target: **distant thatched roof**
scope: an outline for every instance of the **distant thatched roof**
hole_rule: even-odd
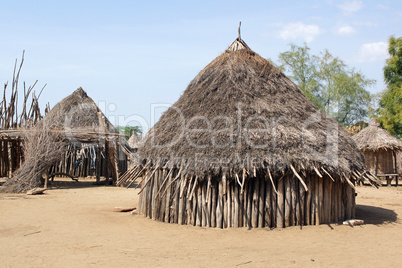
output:
[[[245,169],[250,175],[255,168],[264,168],[269,167],[271,171],[283,171],[291,165],[300,170],[313,170],[321,167],[333,174],[349,174],[355,170],[364,170],[364,158],[346,131],[332,118],[323,113],[310,101],[305,97],[299,88],[274,65],[251,50],[244,41],[236,39],[227,50],[208,65],[193,79],[177,102],[162,115],[160,119],[145,137],[138,150],[139,159],[142,164],[150,162],[157,166],[165,164],[180,166],[184,169],[181,173],[200,177],[217,174],[222,171],[227,172],[240,172]]]
[[[133,149],[138,148],[139,143],[141,140],[141,138],[135,133],[133,133],[127,141],[128,145]]]
[[[353,136],[353,138],[357,145],[360,150],[369,150],[376,151],[380,149],[402,150],[402,141],[394,137],[381,127],[376,118],[373,118],[370,123],[368,127],[365,128],[357,134]]]
[[[56,127],[65,130],[71,129],[77,131],[81,131],[104,132],[105,127],[110,133],[119,133],[116,129],[109,121],[94,102],[81,87],[65,98],[54,106],[46,116],[46,120],[49,120],[54,123]]]

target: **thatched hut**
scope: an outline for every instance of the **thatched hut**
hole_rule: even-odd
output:
[[[93,100],[87,94],[82,88],[79,88],[54,106],[54,108],[46,115],[45,120],[52,122],[53,130],[62,132],[70,142],[69,150],[66,154],[64,159],[53,168],[53,173],[65,173],[73,176],[84,177],[90,175],[96,175],[99,181],[100,176],[108,177],[111,176],[115,182],[118,178],[120,173],[125,172],[127,165],[127,157],[125,152],[128,147],[126,140],[120,137],[117,130],[105,116]]]
[[[141,140],[141,136],[140,138],[139,135],[135,133],[133,133],[129,138],[127,141],[128,144],[130,148],[134,151],[136,151],[138,147]]]
[[[251,50],[239,36],[228,49],[209,64],[192,80],[177,102],[165,112],[146,136],[138,149],[138,166],[132,173],[134,178],[142,175],[138,212],[150,218],[164,222],[225,228],[230,227],[285,227],[295,225],[311,225],[335,222],[353,218],[355,214],[355,196],[354,181],[366,176],[363,156],[345,130],[333,119],[323,113],[303,95],[299,88],[274,65]]]
[[[402,152],[402,141],[394,137],[381,127],[376,118],[373,118],[368,127],[365,128],[357,134],[353,136],[353,138],[357,145],[364,155],[366,164],[371,173],[381,177],[397,177],[399,172],[398,167],[398,152]]]

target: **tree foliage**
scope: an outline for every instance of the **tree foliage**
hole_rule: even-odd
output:
[[[402,38],[395,38],[393,36],[389,38],[388,49],[389,56],[383,69],[384,73],[384,78],[387,88],[380,96],[378,115],[379,116],[378,120],[381,124],[390,134],[400,138],[402,138]]]
[[[130,136],[134,134],[138,135],[136,136],[141,136],[142,134],[142,130],[141,126],[117,126],[116,129],[120,132],[118,133],[124,134],[126,139],[129,139]]]
[[[367,117],[372,97],[370,93],[365,88],[373,84],[374,80],[367,79],[361,73],[349,68],[341,59],[333,56],[326,50],[318,55],[310,55],[310,49],[306,44],[299,46],[292,44],[290,50],[280,54],[279,57],[280,66],[298,86],[306,96],[309,99],[320,109],[333,117],[339,122],[345,126],[349,126]]]

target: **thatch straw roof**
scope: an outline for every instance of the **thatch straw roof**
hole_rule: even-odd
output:
[[[195,175],[202,179],[208,175],[216,175],[222,172],[238,173],[245,169],[251,175],[254,169],[270,167],[271,172],[282,172],[292,165],[299,170],[313,171],[321,167],[335,175],[348,174],[356,170],[364,170],[364,158],[347,132],[332,118],[321,112],[312,102],[308,100],[294,83],[270,62],[251,50],[243,40],[236,39],[227,50],[208,65],[192,80],[177,102],[165,112],[144,139],[138,150],[139,159],[143,165],[152,162],[152,166],[173,165],[183,167],[182,174]]]
[[[127,142],[130,147],[130,148],[134,149],[138,148],[139,144],[141,140],[141,138],[135,133],[133,133],[127,141]]]
[[[357,145],[359,149],[363,151],[366,150],[376,151],[380,149],[393,150],[402,150],[402,141],[394,137],[381,127],[376,118],[373,118],[370,123],[369,126],[365,128],[357,134],[353,136],[353,138]]]
[[[50,120],[52,122],[56,122],[56,127],[66,130],[73,129],[76,131],[99,132],[104,132],[105,128],[111,133],[119,133],[116,129],[109,121],[94,102],[81,87],[55,105],[46,116],[46,120]]]

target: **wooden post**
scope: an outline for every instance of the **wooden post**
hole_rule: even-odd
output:
[[[249,221],[247,209],[248,207],[248,192],[249,185],[251,182],[251,180],[249,179],[245,179],[245,185],[243,185],[243,205],[242,209],[243,219],[243,227],[249,227]]]
[[[337,212],[337,182],[332,182],[332,179],[331,182],[330,182],[332,186],[331,185],[332,190],[331,195],[331,222],[335,223],[336,222],[337,222],[336,216]]]
[[[251,214],[252,220],[252,227],[254,228],[258,227],[258,215],[259,203],[258,205],[259,197],[259,178],[253,178],[254,181],[253,186],[253,190],[252,209],[252,216]]]
[[[247,189],[248,193],[247,194],[248,198],[247,203],[246,214],[247,212],[247,227],[252,227],[252,216],[253,198],[253,189],[254,181],[253,179],[249,179],[249,181]]]
[[[305,225],[310,225],[314,224],[311,221],[311,206],[312,194],[314,191],[310,172],[309,174],[308,172],[306,175],[306,184],[308,188],[308,190],[306,194],[306,198],[304,216],[305,214],[304,219]]]
[[[318,178],[318,202],[319,202],[318,206],[318,210],[319,224],[322,224],[324,220],[323,214],[324,210],[323,203],[323,178],[318,177],[317,180]]]
[[[15,158],[16,160],[15,150],[14,145],[15,147],[15,143],[12,139],[10,142],[10,174],[12,175],[13,171],[14,173],[15,167]]]
[[[162,198],[160,194],[158,197],[160,201],[160,205],[159,209],[160,213],[158,219],[163,222],[165,220],[165,216],[166,200],[165,196]],[[161,190],[161,184],[165,179],[168,171],[165,169],[164,168],[160,179],[161,181],[158,188],[158,191]]]
[[[228,193],[227,192],[228,189],[227,188],[226,176],[225,173],[222,177],[223,199],[222,198],[223,216],[223,228],[228,228],[228,214],[227,197]]]
[[[316,175],[312,175],[314,176],[315,185],[314,200],[314,221],[315,225],[319,225],[320,223],[320,214],[319,189],[319,182],[320,178]]]
[[[206,212],[207,218],[206,216],[207,223],[207,227],[211,227],[211,219],[212,205],[211,201],[212,203],[212,184],[210,176],[208,179],[208,183],[206,189]]]
[[[270,181],[266,180],[265,183],[265,212],[264,221],[265,227],[269,227],[267,228],[273,227],[272,224],[272,215],[273,211],[272,206],[272,197],[271,189],[272,191],[272,186]]]
[[[353,219],[355,219],[355,215],[356,203],[356,199],[355,188],[354,190],[351,186],[351,200],[352,198],[351,202],[352,200],[351,217]]]
[[[171,195],[171,188],[168,188],[165,197],[166,201],[165,202],[165,214],[164,221],[168,223],[169,223],[170,215],[170,207],[171,201],[170,203]],[[172,176],[174,172],[173,170],[172,172],[170,172],[168,179],[166,183],[166,185],[169,185],[171,185],[170,184],[172,180]]]
[[[217,207],[216,212],[217,216],[216,217],[217,222],[215,227],[222,228],[223,221],[222,223],[223,209],[223,189],[222,180],[219,180],[218,185]]]
[[[108,156],[109,150],[108,152],[107,148],[109,145],[107,140],[105,140],[103,144],[105,149],[104,148],[104,153],[105,153],[104,157],[103,172],[102,170],[103,176],[104,176],[106,181],[110,180],[109,179],[109,175],[108,173],[109,169],[107,168],[111,165],[108,163],[109,159],[109,154]],[[125,185],[121,184],[122,187]]]
[[[276,226],[278,228],[283,228],[284,226],[284,215],[285,211],[284,207],[285,199],[284,201],[285,196],[284,179],[284,178],[278,181],[278,187],[277,192],[278,190],[277,201],[277,207]]]
[[[211,193],[211,206],[212,204],[211,213],[211,227],[215,228],[217,226],[216,222],[217,214],[216,216],[217,208],[217,187],[218,185],[216,181],[212,180],[211,183],[212,188]]]
[[[265,213],[264,209],[265,205],[265,181],[264,177],[259,177],[261,178],[258,178],[260,182],[259,198],[258,202],[259,206],[258,211],[258,226],[259,228],[263,228],[264,226],[264,219]]]
[[[239,201],[238,208],[239,212],[238,217],[239,227],[244,227],[244,194],[244,190],[242,194],[241,189],[239,185],[237,185],[238,189],[238,196]]]
[[[44,179],[44,188],[47,189],[48,187],[48,182],[49,176],[47,172],[46,171],[43,175]]]
[[[398,171],[397,160],[396,151],[394,150],[390,153],[392,153],[393,163],[393,173],[395,174],[399,174]],[[398,183],[399,175],[396,175],[395,180],[396,178],[396,187],[398,187],[399,181]]]
[[[180,193],[183,193],[185,189],[185,184],[186,180],[185,180],[184,176],[181,176],[180,181],[179,198],[179,205],[177,213],[178,213],[178,224],[183,225],[184,223],[184,218],[185,200],[185,195]]]
[[[343,220],[342,213],[342,183],[341,179],[339,179],[337,185],[337,221],[339,221]]]
[[[353,190],[350,185],[346,184],[346,201],[345,212],[345,216],[346,220],[351,219],[352,217],[352,192]]]
[[[116,183],[119,179],[119,164],[118,166],[119,158],[119,147],[118,138],[116,137],[114,141],[114,173],[113,184],[115,185]]]
[[[305,216],[306,210],[305,203],[306,192],[304,187],[302,186],[304,185],[299,184],[299,195],[298,206],[299,210],[298,217],[298,223],[300,226],[304,226],[306,224],[305,221]],[[306,180],[307,175],[304,179],[306,182]]]
[[[320,223],[329,223],[329,214],[330,210],[329,207],[330,203],[329,196],[330,198],[329,189],[329,181],[330,179],[325,176],[325,177],[322,178],[323,182],[323,197],[322,222]]]
[[[206,184],[204,180],[203,183],[200,185],[201,189],[201,201],[200,205],[201,213],[201,226],[204,227],[207,225],[206,214],[206,188]]]
[[[152,175],[154,176],[150,178],[151,181],[149,185],[151,186],[151,190],[150,195],[152,201],[151,204],[152,204],[150,213],[151,219],[155,220],[157,215],[156,206],[157,201],[156,198],[156,194],[158,190],[157,187],[157,182],[159,174],[159,169]]]
[[[196,225],[198,226],[202,226],[202,192],[202,186],[203,182],[201,182],[197,184],[197,210]]]
[[[100,168],[101,152],[101,147],[100,142],[97,147],[96,162],[96,183],[98,184],[100,181]]]
[[[240,227],[239,226],[239,185],[236,183],[233,184],[234,203],[233,226],[236,228]]]
[[[227,227],[233,227],[233,224],[231,220],[232,216],[232,194],[230,186],[230,183],[228,179],[226,182],[227,195],[226,193],[227,217]]]
[[[11,177],[10,170],[10,160],[8,156],[8,142],[6,141],[4,141],[4,147],[3,145],[4,153],[4,162],[5,166],[4,164],[5,174],[6,176],[4,177]]]
[[[297,202],[298,204],[297,195],[298,189],[297,178],[293,176],[293,177],[290,178],[291,196],[291,210],[290,225],[292,226],[296,226],[297,224]]]
[[[277,210],[278,204],[277,206],[278,195],[274,190],[273,186],[271,185],[270,184],[271,190],[270,189],[271,195],[271,203],[272,207],[271,218],[271,227],[273,227],[277,226]],[[276,183],[276,187],[278,190],[278,183]]]
[[[0,140],[0,176],[2,177],[6,177],[5,171],[4,150],[3,144],[3,140]]]
[[[283,180],[284,180],[285,194],[285,227],[291,226],[290,225],[291,205],[291,190],[290,183],[291,177],[290,175],[286,175]]]
[[[192,203],[192,213],[191,218],[192,216],[192,225],[195,226],[196,226],[197,210],[197,191],[194,191],[193,194],[191,201]],[[196,179],[197,181],[197,178]]]

